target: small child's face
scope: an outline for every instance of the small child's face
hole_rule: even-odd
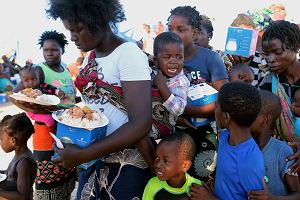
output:
[[[179,150],[179,144],[173,141],[169,142],[165,141],[163,141],[158,144],[156,151],[156,156],[157,156],[154,163],[156,175],[161,181],[167,181],[167,183],[171,186],[175,183],[182,182],[182,177],[185,177],[184,162],[186,162],[186,158],[185,160],[183,153],[182,154]]]
[[[25,71],[21,73],[21,81],[25,89],[26,88],[32,88],[34,89],[38,87],[39,85],[39,79],[37,71]]]
[[[184,61],[184,54],[183,45],[181,44],[175,43],[171,43],[160,47],[160,50],[157,55],[157,64],[159,68],[166,77],[170,78],[174,77],[179,74],[182,70]]]
[[[178,35],[179,35],[183,42],[185,48],[191,45],[191,44],[193,45],[197,32],[197,30],[192,27],[189,23],[188,18],[183,16],[177,15],[171,15],[168,22],[168,31],[176,33]]]
[[[232,73],[228,76],[230,76],[230,80],[233,81],[238,81],[247,83],[251,84],[254,80],[254,75],[250,68],[250,67],[246,66],[248,67],[242,67],[238,69],[234,70],[232,70]]]
[[[209,42],[211,37],[207,30],[203,27],[201,27],[201,31],[198,31],[198,33],[196,35],[194,42],[196,45],[201,47],[208,48],[209,46]]]
[[[294,101],[292,105],[292,109],[295,116],[300,117],[300,89],[298,89],[295,94],[294,97]]]
[[[3,132],[1,133],[0,134],[0,143],[2,148],[5,153],[8,153],[13,151],[14,150],[14,146],[15,142],[13,141],[15,141],[14,137],[11,136],[4,132]]]

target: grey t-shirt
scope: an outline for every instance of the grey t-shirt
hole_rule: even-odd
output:
[[[291,148],[284,142],[276,139],[275,138],[271,138],[267,145],[264,147],[262,151],[264,159],[265,171],[265,175],[269,179],[268,188],[269,192],[274,195],[287,195],[288,193],[286,187],[284,183],[284,175],[289,172],[288,171],[288,167],[293,163],[293,161],[287,162],[285,161],[286,157],[291,155],[293,152]]]

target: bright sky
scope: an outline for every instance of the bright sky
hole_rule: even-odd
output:
[[[213,38],[211,42],[212,46],[218,49],[224,49],[227,26],[229,26],[238,13],[245,12],[250,9],[254,9],[267,7],[273,3],[281,3],[286,7],[287,13],[287,19],[292,20],[296,23],[300,23],[300,16],[297,12],[298,5],[295,0],[276,1],[272,0],[245,0],[241,1],[235,0],[228,0],[224,1],[218,0],[171,0],[165,1],[161,6],[161,0],[120,0],[124,7],[125,13],[127,18],[127,22],[121,24],[119,29],[126,30],[131,28],[135,30],[140,29],[143,23],[154,25],[160,20],[165,24],[171,9],[181,5],[188,5],[195,6],[200,13],[208,16],[214,19],[213,24],[215,29]],[[56,30],[65,34],[69,40],[69,34],[64,28],[60,20],[54,21],[46,17],[45,12],[48,0],[28,0],[24,1],[16,0],[1,0],[1,8],[0,16],[2,28],[0,34],[0,55],[5,53],[14,48],[18,49],[19,55],[17,60],[19,64],[24,65],[26,59],[31,58],[36,63],[43,61],[42,53],[37,44],[38,38],[44,30]],[[79,52],[73,43],[70,41],[62,60],[67,63],[74,62],[78,56]],[[217,11],[216,7],[222,12]]]

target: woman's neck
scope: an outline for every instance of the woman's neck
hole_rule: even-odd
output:
[[[184,60],[187,61],[191,60],[197,52],[197,51],[199,47],[198,47],[193,44],[189,46],[184,49]]]
[[[62,72],[64,70],[61,66],[61,62],[59,62],[55,64],[50,64],[46,62],[47,66],[53,70],[57,72]]]
[[[286,78],[289,84],[293,84],[294,83],[300,79],[300,63],[296,58],[295,60],[288,69],[284,72],[283,73],[283,74]]]
[[[123,43],[125,42],[125,40],[119,37],[112,32],[110,31],[106,33],[106,35],[102,38],[106,38],[95,48],[95,53],[97,58],[105,57],[109,55],[111,53],[119,46]]]

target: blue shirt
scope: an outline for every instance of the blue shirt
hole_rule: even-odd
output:
[[[226,130],[220,134],[220,138],[217,159],[216,179],[215,184],[214,194],[220,199],[229,200],[243,200],[248,199],[248,192],[252,190],[263,190],[264,188],[263,180],[264,174],[264,162],[262,153],[252,137],[244,142],[238,145],[234,146],[229,145],[229,134],[228,130]]]
[[[291,148],[284,142],[271,137],[271,138],[268,143],[262,150],[263,156],[264,156],[265,166],[265,176],[267,176],[269,181],[268,185],[268,189],[271,194],[276,195],[286,196],[288,193],[287,189],[284,182],[284,176],[289,173],[288,172],[288,168],[294,161],[285,162],[285,158],[293,154],[293,152]]]
[[[192,59],[184,62],[184,68],[186,75],[192,84],[197,84],[201,82],[205,82],[209,83],[214,82],[219,80],[228,79],[228,77],[226,69],[222,59],[219,55],[219,54],[209,49],[205,48],[199,48],[197,52],[193,57]]]

